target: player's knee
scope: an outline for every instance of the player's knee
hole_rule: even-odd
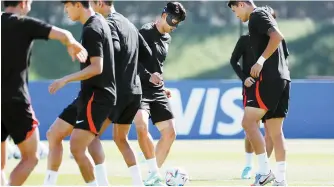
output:
[[[146,136],[148,133],[148,129],[146,125],[142,123],[137,123],[136,126],[137,135],[141,137]]]
[[[77,160],[81,158],[83,156],[85,156],[85,149],[80,146],[70,144],[70,149],[71,153],[73,156],[75,160]]]
[[[56,131],[51,128],[49,128],[46,134],[47,139],[49,143],[50,144],[59,143],[65,138],[62,134],[61,132],[54,132]]]
[[[248,120],[245,116],[242,121],[242,125],[243,129],[245,129],[246,132],[249,126],[249,118]]]
[[[161,138],[171,140],[169,141],[174,141],[176,138],[176,130],[173,126],[172,124],[170,125],[166,128],[161,131]]]
[[[119,146],[127,143],[127,137],[128,136],[124,135],[118,133],[115,133],[114,136],[114,141],[118,147]]]
[[[284,138],[283,133],[282,131],[272,131],[271,133],[270,131],[270,136],[273,141],[278,140],[280,140]]]
[[[39,160],[39,155],[38,157],[37,151],[33,152],[35,153],[31,152],[28,154],[22,154],[21,157],[22,162],[26,163],[27,164],[32,167],[34,167],[38,164]]]

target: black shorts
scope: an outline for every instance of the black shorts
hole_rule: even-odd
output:
[[[121,93],[117,99],[117,102],[116,106],[111,112],[111,113],[108,118],[114,123],[117,124],[132,124],[133,121],[136,114],[137,113],[140,106],[142,95],[121,95]]]
[[[24,102],[18,101],[14,101],[10,102],[2,102],[1,105],[1,142],[2,142],[6,141],[7,137],[11,136],[15,144],[19,144],[31,136],[34,131],[34,130],[38,125],[38,121],[35,116],[34,112],[30,104]]]
[[[256,93],[255,92],[255,85],[254,85],[250,87],[245,87],[244,85],[243,90],[243,94],[242,92],[243,98],[243,107],[245,108],[247,105],[247,99],[251,97],[252,97],[253,93],[252,92]],[[261,121],[262,121],[263,124],[265,122],[265,118],[263,117]]]
[[[247,96],[246,106],[264,109],[268,111],[262,119],[265,120],[275,118],[285,118],[288,112],[289,103],[290,89],[290,81],[280,79],[278,80],[264,80],[260,78],[253,87],[254,91],[250,92]]]
[[[174,118],[170,104],[166,94],[162,91],[156,91],[152,92],[144,92],[143,94],[143,98],[141,102],[140,109],[145,110],[148,112],[153,123],[153,124],[164,121],[169,120]]]
[[[109,92],[98,90],[94,90],[93,92],[83,93],[85,92],[80,92],[77,98],[69,105],[63,111],[59,116],[59,118],[74,126],[74,128],[86,130],[91,132],[97,135],[101,128],[103,123],[107,118],[111,111],[113,107],[113,103],[114,99]]]

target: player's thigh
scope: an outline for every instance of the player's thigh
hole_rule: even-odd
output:
[[[254,107],[246,106],[244,112],[243,121],[247,120],[248,121],[256,121],[258,124],[259,122],[266,113],[267,111],[263,109]]]
[[[47,132],[47,137],[49,141],[56,139],[60,141],[64,139],[72,133],[74,126],[66,121],[58,117],[53,123],[50,127]]]
[[[150,104],[151,102],[144,99],[143,99],[140,104],[140,106],[137,112],[136,113],[134,120],[134,123],[136,127],[136,129],[141,128],[147,128],[149,122],[150,114]]]
[[[107,93],[103,92],[102,92],[97,91],[93,93],[92,93],[90,97],[83,101],[84,104],[81,106],[79,110],[77,120],[74,129],[80,129],[88,131],[96,135],[98,135],[105,120],[107,119],[111,112],[113,106],[112,103],[113,103],[111,99],[106,99],[111,97],[108,97]]]
[[[1,106],[2,110],[6,110],[7,115],[5,116],[4,117],[4,127],[6,127],[7,132],[12,138],[15,144],[19,144],[29,138],[30,137],[34,130],[38,125],[38,121],[35,116],[34,112],[30,104],[23,102],[12,102]]]
[[[92,143],[96,136],[90,131],[85,130],[81,129],[74,129],[71,134],[70,143],[70,149],[73,155],[75,156],[76,153],[84,153],[87,147]]]
[[[158,97],[157,98],[154,102],[151,103],[151,118],[153,123],[156,124],[160,122],[167,121],[173,119],[174,119],[174,117],[171,106],[167,97],[168,96],[162,95]]]
[[[38,149],[38,145],[40,140],[39,134],[39,130],[37,126],[33,131],[29,132],[32,133],[22,142],[17,145],[21,153],[21,155],[23,159],[29,157],[33,157],[34,159],[37,154]]]
[[[4,121],[3,123],[3,119],[1,119],[1,142],[6,142],[7,139],[9,134],[8,134]],[[1,117],[2,118],[6,117],[2,114]]]
[[[105,120],[103,123],[99,132],[99,136],[101,136],[110,125],[112,121],[108,118],[106,119]]]
[[[3,170],[6,164],[7,158],[7,141],[2,141],[1,144],[1,170]]]

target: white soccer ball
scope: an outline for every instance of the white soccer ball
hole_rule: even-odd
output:
[[[184,186],[189,180],[189,176],[185,170],[181,168],[171,168],[166,171],[165,179],[166,183],[166,185],[171,186]]]

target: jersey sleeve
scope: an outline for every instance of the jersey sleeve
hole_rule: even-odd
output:
[[[252,13],[249,22],[250,26],[257,30],[257,32],[258,32],[262,34],[267,34],[268,30],[272,27],[273,27],[277,26],[276,21],[266,13],[263,11],[259,11]]]
[[[148,62],[146,61],[151,61],[149,60],[153,57],[152,55],[152,51],[151,49],[145,40],[143,36],[139,33],[138,32],[139,46],[139,54],[138,58],[139,62],[143,63],[144,64]]]
[[[104,38],[101,32],[94,29],[90,27],[86,27],[83,34],[83,45],[86,49],[89,57],[102,57],[103,59],[103,42]]]
[[[42,39],[47,40],[49,37],[50,32],[52,28],[52,25],[49,24],[38,19],[33,18],[29,17],[26,17],[22,19],[24,27],[22,32],[28,32],[30,36],[34,39]]]
[[[245,39],[248,39],[244,37],[240,37],[233,51],[231,56],[230,63],[233,69],[239,78],[243,81],[247,78],[245,74],[243,72],[240,64],[239,61],[243,54],[244,54],[246,45]]]
[[[150,72],[147,71],[142,64],[138,64],[138,70],[137,70],[142,80],[146,81],[144,82],[149,82],[151,76]]]

